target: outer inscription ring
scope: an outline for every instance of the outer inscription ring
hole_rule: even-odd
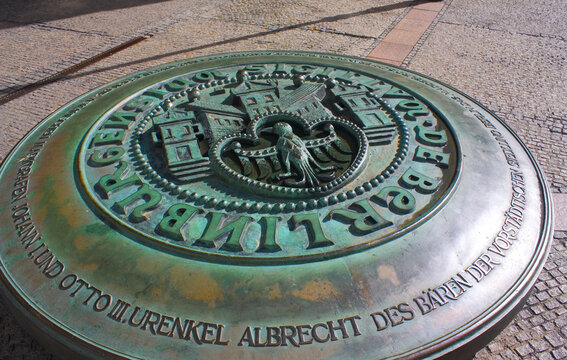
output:
[[[496,116],[465,95],[423,75],[371,61],[328,54],[276,52],[259,52],[221,55],[165,65],[117,81],[86,94],[60,110],[30,132],[6,159],[0,170],[0,186],[11,191],[0,193],[0,285],[5,296],[31,328],[39,330],[41,338],[65,357],[170,358],[222,357],[228,351],[239,358],[270,356],[281,358],[349,358],[355,353],[359,358],[413,358],[469,355],[492,338],[521,307],[536,280],[550,246],[552,226],[550,194],[536,162],[516,136]],[[344,256],[313,262],[267,266],[232,265],[180,256],[132,241],[136,235],[114,231],[86,201],[74,167],[86,124],[97,121],[90,115],[110,112],[125,97],[165,79],[178,77],[206,61],[218,65],[239,63],[244,56],[257,64],[272,56],[299,64],[308,59],[326,67],[341,62],[362,73],[375,73],[417,94],[420,100],[439,109],[458,136],[463,158],[459,180],[446,202],[432,217],[392,241]],[[287,334],[286,343],[265,337],[273,330]],[[178,328],[192,321],[196,328],[190,339]],[[97,159],[103,163],[119,153],[111,152]],[[41,237],[29,237],[35,229]],[[275,346],[261,346],[271,340]]]

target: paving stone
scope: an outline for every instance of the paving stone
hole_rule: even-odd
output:
[[[555,325],[559,328],[567,328],[567,317],[563,317],[556,320],[555,321]]]
[[[528,319],[532,317],[533,316],[533,312],[526,308],[520,311],[518,315],[521,319]],[[535,301],[534,303],[533,301],[533,306],[538,306],[540,305],[539,301]]]
[[[539,301],[538,297],[532,296],[531,297],[530,296],[526,302],[526,304],[530,306],[533,305],[537,304]]]
[[[214,6],[218,6],[221,2],[217,0],[192,0],[190,9],[185,2],[181,0],[171,0],[167,1],[141,1],[138,6],[133,6],[113,11],[101,11],[75,16],[50,20],[41,22],[47,26],[77,31],[83,31],[95,33],[108,36],[121,37],[125,35],[135,36],[134,34],[146,35],[155,32],[158,27],[165,27],[178,20],[190,17],[194,19],[200,15],[205,14],[210,7]],[[110,24],[118,24],[119,22],[120,26],[107,26]],[[105,3],[103,0],[97,3]]]
[[[501,357],[506,360],[516,360],[521,359],[518,355],[514,353],[511,349],[507,348],[500,354]]]
[[[534,338],[538,338],[542,337],[545,333],[544,329],[540,326],[534,326],[531,330],[531,337]]]
[[[565,305],[560,305],[550,312],[538,299],[539,291],[536,287],[534,294],[529,298],[537,301],[528,300],[526,306],[519,314],[514,322],[493,341],[486,348],[490,354],[486,357],[478,356],[474,359],[492,359],[499,355],[506,359],[512,356],[508,350],[513,350],[513,354],[522,358],[555,359],[555,355],[563,357],[564,340],[567,336],[567,313]],[[556,238],[554,243],[553,252],[547,262],[553,262],[563,257],[567,256],[567,252],[563,246],[559,247],[556,246],[560,240]],[[560,304],[559,298],[566,293],[567,287],[560,285],[550,289],[545,285],[542,292],[557,294],[557,290],[562,295],[551,297],[546,301],[556,301]],[[518,354],[518,350],[523,353],[528,350],[527,343],[533,349],[533,353],[522,356]],[[551,278],[549,271],[544,271],[542,277]],[[531,310],[535,307],[537,315]],[[516,329],[511,333],[509,329]]]
[[[530,346],[531,345],[535,352],[539,353],[545,351],[549,349],[549,344],[544,340],[540,338],[538,339],[533,339],[529,341]]]
[[[531,335],[527,332],[520,332],[514,337],[520,342],[525,342],[531,338]]]
[[[485,359],[496,360],[503,360],[502,356],[501,356],[497,354],[498,355],[487,355]]]
[[[546,289],[547,288],[545,284],[543,281],[551,280],[552,279],[551,275],[547,272],[542,272],[539,277],[540,282],[537,284],[542,284],[539,286],[543,286],[545,287],[544,289]],[[536,284],[536,288],[541,291],[542,289],[540,289]]]
[[[555,319],[557,316],[555,312],[553,311],[547,311],[542,314],[542,318],[547,322],[551,322],[551,320]]]
[[[490,355],[490,353],[486,347],[480,350],[480,351],[476,353],[476,357],[480,359],[481,358],[488,358]]]
[[[565,342],[565,341],[559,331],[555,332],[553,332],[545,335],[545,339],[555,348],[562,346]]]
[[[545,302],[544,306],[549,310],[555,309],[560,306],[560,304],[557,300],[552,298],[552,299],[548,300],[550,301]]]
[[[522,345],[516,348],[515,349],[515,350],[518,354],[519,355],[524,358],[533,353],[534,351],[534,349],[528,344],[524,344],[526,345]]]
[[[557,301],[558,301],[562,304],[563,304],[567,303],[567,294],[562,294],[560,295],[556,295],[556,297]]]
[[[544,306],[541,304],[536,304],[530,308],[532,312],[536,315],[540,314],[545,311]]]
[[[412,50],[413,46],[405,44],[396,43],[383,41],[373,50],[368,54],[368,57],[373,58],[384,58],[392,60],[397,60],[399,61],[405,59],[410,52]]]
[[[495,341],[491,343],[486,347],[492,353],[496,353],[500,352],[505,349],[504,348],[503,343],[499,341]]]
[[[19,27],[7,29],[3,29],[0,38],[0,63],[2,63],[2,73],[10,75],[0,77],[0,96],[8,92],[7,87],[16,87],[45,78],[47,73],[55,73],[60,69],[64,68],[66,64],[71,65],[76,63],[72,60],[84,57],[84,44],[89,44],[91,54],[94,55],[102,51],[105,46],[110,47],[114,39],[95,34],[85,33],[77,33],[58,29],[44,28],[35,26],[26,28]],[[44,45],[38,47],[38,43]],[[30,39],[34,39],[33,43]]]
[[[553,331],[555,329],[555,325],[550,321],[547,321],[543,323],[542,326],[545,331]]]
[[[538,360],[554,360],[554,358],[551,354],[550,352],[543,352],[545,353],[538,354],[537,357]]]
[[[561,348],[553,351],[552,352],[552,353],[555,359],[563,359],[567,358],[567,349],[564,347]]]
[[[549,296],[554,297],[560,297],[558,296],[562,295],[561,291],[556,287],[551,289],[548,292]]]
[[[540,292],[535,295],[539,301],[544,301],[550,298],[550,295],[546,292]]]

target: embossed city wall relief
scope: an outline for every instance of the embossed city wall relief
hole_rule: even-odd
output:
[[[438,113],[409,92],[375,77],[339,68],[297,64],[274,63],[212,69],[167,80],[129,98],[110,111],[93,126],[84,140],[78,162],[85,189],[91,199],[116,221],[134,230],[149,243],[158,242],[188,256],[209,255],[245,260],[301,261],[319,256],[336,256],[389,240],[422,221],[444,201],[457,177],[459,153],[454,134]]]

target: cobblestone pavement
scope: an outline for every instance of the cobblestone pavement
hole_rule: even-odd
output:
[[[366,57],[409,12],[416,2],[395,0],[360,0],[356,1],[292,0],[218,0],[168,1],[100,0],[96,5],[83,0],[66,0],[23,2],[16,0],[4,0],[0,5],[0,161],[26,132],[56,109],[88,90],[124,75],[155,65],[195,56],[240,50],[287,49],[329,52]],[[444,5],[402,62],[402,66],[439,79],[479,100],[503,119],[521,136],[542,166],[552,190],[556,204],[567,204],[567,36],[567,4],[561,0],[445,0]],[[567,225],[564,218],[557,218],[551,254],[525,307],[499,336],[476,355],[475,359],[567,359]],[[0,305],[0,359],[52,359],[51,355],[21,328],[12,314]]]

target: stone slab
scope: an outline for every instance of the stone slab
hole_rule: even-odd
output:
[[[344,35],[300,29],[286,30],[270,30],[262,26],[230,22],[231,33],[226,32],[227,22],[216,19],[202,19],[198,25],[191,20],[187,20],[174,25],[165,33],[156,35],[134,46],[119,52],[111,58],[105,59],[90,67],[85,72],[108,72],[113,76],[117,76],[169,61],[173,61],[206,54],[238,51],[270,49],[278,48],[335,53],[356,56],[361,56],[373,43],[373,39],[355,38]]]
[[[231,2],[208,13],[208,17],[252,24],[262,25],[272,29],[298,25],[302,27],[321,31],[356,35],[376,38],[405,10],[414,3],[410,1],[404,1],[397,3],[385,0],[374,1],[370,0],[365,0],[353,2],[331,2],[323,0],[316,0],[304,2],[298,2],[294,0],[275,1],[267,0],[260,1],[246,0],[240,0]]]
[[[217,0],[206,1],[202,0],[191,1],[191,7],[186,1],[178,0],[170,0],[168,1],[143,1],[136,5],[135,2],[131,2],[131,6],[120,7],[120,1],[115,5],[118,9],[108,10],[103,9],[91,13],[54,19],[43,23],[49,26],[81,32],[86,32],[121,38],[150,34],[163,30],[172,24],[182,19],[191,18],[195,19],[199,16],[205,14],[213,8],[218,7],[221,1]],[[56,2],[51,6],[57,6]]]
[[[159,8],[166,8],[171,6],[174,1],[160,0],[146,0],[136,1],[132,0],[118,1],[108,1],[104,0],[95,2],[82,0],[74,1],[63,0],[45,1],[41,0],[32,2],[23,2],[16,0],[3,0],[1,6],[0,20],[10,21],[14,26],[32,23],[40,23],[54,21],[71,18],[87,17],[104,13],[116,13],[111,16],[116,16],[121,12],[136,11],[136,8],[147,7],[148,10],[159,11]]]
[[[375,58],[377,59],[382,58],[394,61],[402,62],[411,51],[413,47],[412,45],[405,44],[393,42],[381,41],[368,55],[369,58]]]
[[[538,36],[546,36],[566,39],[567,31],[567,24],[565,20],[567,13],[564,3],[552,0],[528,1],[504,0],[500,1],[482,0],[473,1],[463,0],[453,0],[442,21],[450,23],[466,24],[470,26],[482,27],[499,31],[507,31]]]
[[[372,46],[373,40],[317,31],[301,30],[271,31],[262,26],[237,23],[231,23],[230,37],[226,32],[226,22],[215,19],[202,19],[198,24],[191,20],[181,21],[173,26],[166,32],[158,34],[136,45],[117,53],[111,57],[100,61],[70,76],[65,80],[41,89],[0,107],[0,116],[11,121],[0,122],[0,160],[4,157],[15,143],[40,120],[56,109],[80,94],[120,76],[168,61],[173,61],[206,54],[236,51],[281,48],[291,48],[308,51],[329,52],[357,56],[363,56],[368,48]]]
[[[83,33],[39,26],[31,27],[15,27],[3,29],[0,38],[0,63],[2,63],[2,76],[0,80],[0,95],[7,92],[9,87],[21,85],[42,79],[57,72],[57,70],[71,65],[86,57],[94,55],[106,46],[111,47],[113,39],[95,34]]]

